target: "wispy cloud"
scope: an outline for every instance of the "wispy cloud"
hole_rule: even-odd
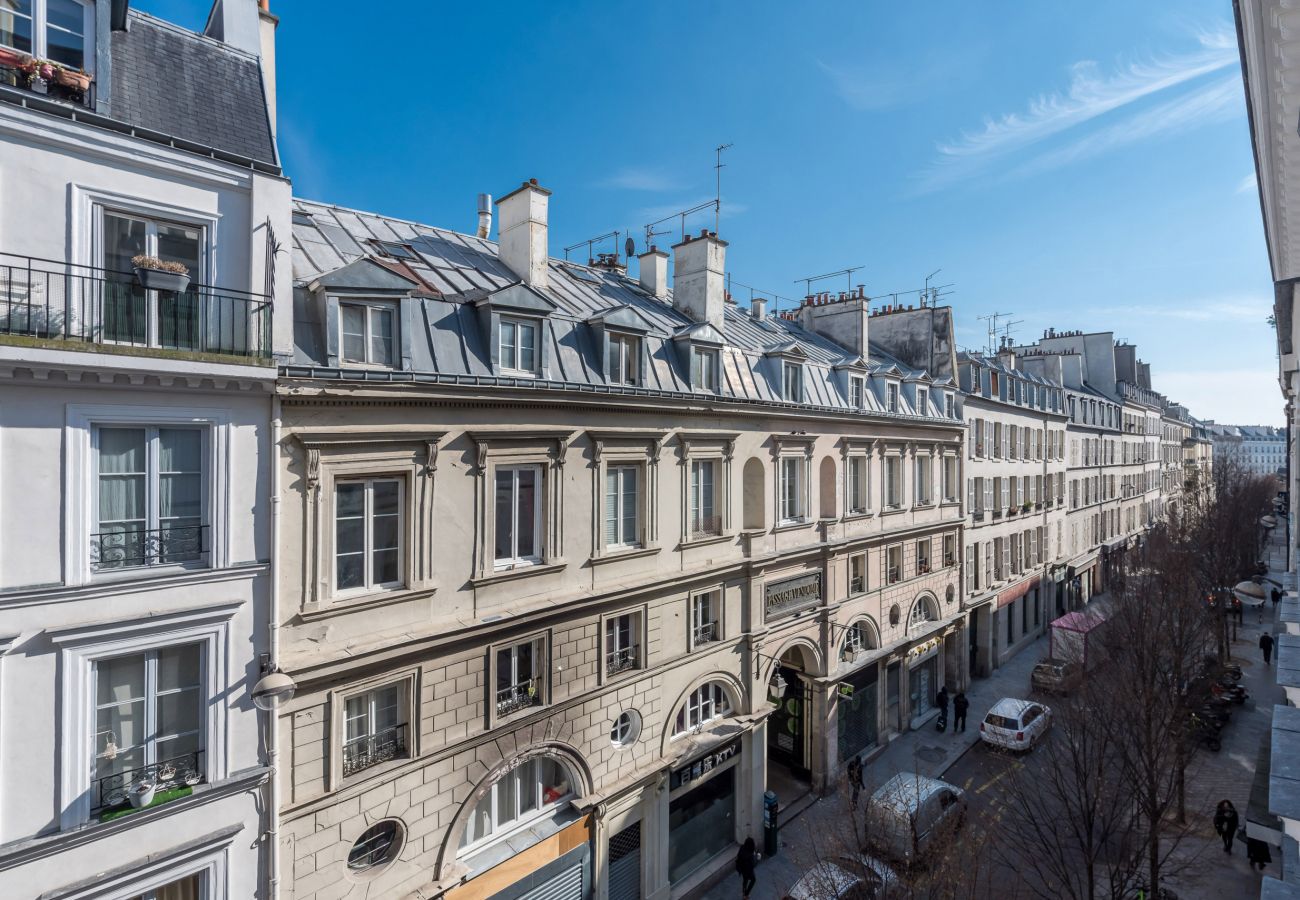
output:
[[[626,167],[597,182],[596,186],[602,188],[650,192],[667,192],[682,189],[681,181],[658,169],[643,167]]]
[[[986,120],[982,128],[938,145],[936,161],[920,176],[920,190],[933,190],[983,170],[1000,159],[1155,95],[1235,64],[1238,56],[1231,33],[1227,27],[1198,35],[1198,48],[1189,52],[1125,64],[1106,74],[1095,61],[1080,61],[1070,66],[1070,88],[1045,94],[1031,100],[1025,110]],[[1187,108],[1167,112],[1166,120],[1174,122],[1179,114],[1185,122],[1197,104],[1193,103]],[[1161,120],[1152,118],[1145,136],[1152,135]]]
[[[1242,178],[1238,184],[1235,192],[1239,194],[1252,193],[1257,189],[1257,180],[1256,173],[1253,171]]]
[[[1272,299],[1260,296],[1235,296],[1231,295],[1163,304],[1144,303],[1127,306],[1103,307],[1093,307],[1089,311],[1092,316],[1123,316],[1127,319],[1160,319],[1196,322],[1243,323],[1256,323],[1263,325],[1272,308]]]
[[[917,83],[899,77],[895,72],[883,71],[866,66],[849,64],[834,64],[818,59],[816,63],[821,71],[825,74],[843,101],[852,108],[861,111],[880,110],[896,106],[914,92]]]

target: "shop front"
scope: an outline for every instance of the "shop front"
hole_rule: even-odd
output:
[[[736,738],[673,770],[669,777],[668,844],[668,880],[674,886],[680,885],[721,854],[736,846],[738,803],[743,793],[741,763],[743,758],[741,738]]]
[[[843,764],[853,757],[875,748],[879,743],[880,693],[880,669],[876,663],[870,663],[838,683],[836,702],[837,709],[836,718],[838,745],[838,760]]]
[[[942,661],[940,652],[943,645],[943,636],[936,635],[921,642],[907,651],[909,692],[910,728],[917,729],[938,713],[934,703],[937,692],[941,685]]]

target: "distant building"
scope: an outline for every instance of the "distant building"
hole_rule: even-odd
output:
[[[1216,461],[1230,461],[1253,474],[1263,476],[1273,476],[1287,469],[1287,437],[1285,429],[1267,426],[1246,426],[1222,425],[1207,421],[1206,426],[1212,436]]]

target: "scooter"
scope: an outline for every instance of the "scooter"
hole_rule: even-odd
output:
[[[1248,692],[1244,687],[1237,685],[1230,687],[1226,687],[1218,682],[1210,686],[1211,694],[1217,697],[1221,697],[1239,705],[1244,703],[1249,696]]]

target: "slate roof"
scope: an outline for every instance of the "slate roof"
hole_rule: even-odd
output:
[[[495,241],[319,202],[295,199],[293,221],[293,267],[295,286],[295,358],[288,374],[332,377],[323,333],[321,303],[307,286],[325,278],[337,284],[344,268],[368,281],[354,263],[380,254],[377,240],[409,246],[411,260],[382,259],[391,270],[406,270],[412,282],[437,295],[417,297],[419,323],[410,339],[410,372],[471,379],[478,383],[520,380],[495,376],[475,302],[520,281],[499,259]],[[551,258],[547,289],[536,293],[555,308],[550,314],[549,381],[580,389],[609,388],[592,320],[624,308],[644,323],[648,360],[641,390],[690,394],[689,375],[673,347],[673,337],[699,334],[701,325],[647,292],[626,274]],[[773,354],[794,351],[804,356],[805,405],[850,412],[841,367],[855,362],[847,349],[784,318],[772,316],[760,321],[729,302],[725,309],[721,371],[722,395],[735,399],[785,404],[780,398],[779,372]],[[932,382],[925,372],[908,367],[873,344],[866,366],[870,374],[866,400],[869,413],[883,415],[883,375],[887,372],[906,381]],[[912,409],[910,392],[904,392],[900,415],[943,417],[937,403],[919,413]],[[386,377],[386,373],[354,372],[353,377]]]
[[[278,166],[258,60],[254,57],[215,40],[185,30],[132,9],[127,31],[112,32],[111,117],[127,124],[248,159]]]

